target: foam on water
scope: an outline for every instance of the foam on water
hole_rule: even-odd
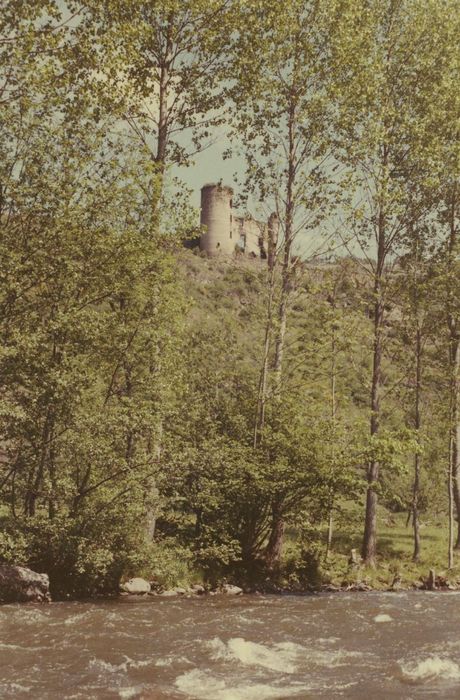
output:
[[[446,594],[414,594],[402,600],[398,595],[328,596],[269,598],[269,603],[259,603],[259,598],[202,598],[164,602],[153,598],[127,605],[125,600],[90,603],[59,603],[41,607],[1,606],[0,648],[1,664],[0,699],[23,700],[31,696],[46,698],[134,700],[138,698],[173,698],[188,700],[290,700],[357,698],[377,700],[405,700],[426,697],[460,700],[460,668],[459,601]],[[434,608],[437,614],[425,613],[425,605]]]
[[[349,651],[342,649],[322,649],[314,646],[308,647],[292,642],[274,643],[270,646],[246,640],[242,638],[232,638],[226,643],[217,637],[205,643],[205,647],[211,652],[210,656],[211,660],[219,660],[237,662],[246,666],[264,668],[271,671],[286,674],[292,674],[304,671],[313,665],[319,667],[336,667],[348,665],[351,658],[364,656],[361,652]]]
[[[415,660],[407,662],[399,662],[404,681],[414,683],[426,683],[435,680],[460,680],[460,668],[452,659],[433,656],[420,660]]]
[[[318,644],[324,644],[328,645],[329,644],[334,644],[340,641],[340,638],[336,637],[328,637],[326,638],[320,637],[316,640]]]
[[[212,658],[216,660],[218,659],[235,660],[240,662],[245,665],[254,666],[259,666],[271,670],[291,674],[296,672],[297,668],[295,661],[299,654],[304,648],[299,645],[289,643],[277,644],[270,647],[240,638],[231,638],[226,644],[218,638],[215,638],[206,644],[212,650]]]
[[[380,614],[379,614],[374,617],[374,621],[378,623],[390,622],[394,619],[389,615],[384,613]]]
[[[20,684],[21,683],[13,682],[11,683],[0,683],[0,690],[1,696],[7,698],[12,696],[17,693],[30,693],[33,687]]]
[[[85,612],[72,615],[71,615],[62,622],[66,625],[73,625],[89,619],[91,615],[90,610]]]
[[[197,669],[179,675],[174,684],[178,690],[188,696],[197,700],[267,700],[279,698],[293,697],[305,692],[309,689],[304,685],[299,685],[293,688],[286,687],[280,688],[273,685],[258,683],[236,683],[214,676],[208,672]]]
[[[175,664],[175,665],[179,664],[194,665],[187,657],[183,656],[177,656],[174,654],[170,654],[170,655],[163,657],[158,658],[153,664],[157,667],[169,667]]]
[[[136,661],[125,655],[125,661],[119,664],[115,664],[96,658],[89,659],[89,667],[98,671],[101,673],[107,673],[111,674],[118,673],[126,673],[129,668],[141,668],[149,665],[153,662],[149,659]]]
[[[19,624],[35,625],[37,623],[43,623],[47,621],[49,612],[45,612],[45,609],[39,609],[36,607],[28,607],[28,605],[14,604],[3,606],[3,609],[9,614],[10,618],[13,617],[16,623]]]
[[[5,649],[16,650],[27,651],[31,650],[29,645],[25,646],[21,646],[16,644],[12,644],[1,642],[0,643],[0,649]]]
[[[119,697],[123,700],[129,700],[139,695],[140,692],[142,692],[143,688],[142,686],[131,686],[119,689],[118,688],[118,693]]]

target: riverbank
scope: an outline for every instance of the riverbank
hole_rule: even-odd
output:
[[[355,513],[347,512],[347,521],[337,522],[332,545],[327,557],[323,548],[313,550],[309,559],[302,560],[298,541],[294,532],[287,533],[281,566],[275,570],[229,567],[227,572],[203,571],[194,566],[192,560],[185,558],[183,549],[158,547],[151,563],[143,568],[132,569],[122,577],[122,584],[131,576],[146,580],[144,592],[167,597],[208,594],[215,595],[226,584],[236,585],[245,593],[278,594],[304,594],[322,592],[405,591],[435,588],[444,591],[460,590],[460,569],[456,563],[451,571],[446,570],[447,534],[442,518],[423,523],[421,556],[418,562],[412,561],[413,545],[411,528],[406,525],[405,513],[391,514],[383,508],[379,509],[380,530],[379,543],[379,555],[376,568],[364,567],[359,559],[360,531],[353,525]],[[54,600],[77,600],[118,595],[118,580],[114,580],[111,587],[96,586],[91,590],[82,577],[78,580],[79,587],[73,585],[73,578],[69,579],[66,590],[59,594],[64,587],[61,581],[50,577],[52,596]],[[429,583],[430,570],[434,571],[434,585]]]

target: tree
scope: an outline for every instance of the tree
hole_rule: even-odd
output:
[[[433,25],[434,4],[391,0],[350,6],[346,14],[336,20],[342,22],[350,41],[334,45],[333,62],[338,80],[335,90],[338,97],[340,118],[337,129],[339,148],[345,163],[353,170],[357,189],[355,198],[357,214],[354,226],[356,238],[365,253],[373,287],[373,363],[370,405],[370,433],[372,439],[378,435],[381,425],[382,364],[385,346],[385,323],[387,299],[387,282],[407,227],[409,202],[405,181],[414,151],[423,148],[423,122],[414,119],[414,104],[422,101],[421,96],[430,91],[437,78],[437,68],[445,53],[441,23]],[[377,526],[377,489],[380,477],[380,464],[371,460],[368,469],[368,486],[362,554],[367,564],[375,566]],[[375,260],[368,254],[375,250]]]
[[[226,0],[166,0],[160,3],[149,0],[106,0],[102,1],[84,0],[80,2],[85,18],[80,30],[89,52],[96,50],[97,62],[93,61],[87,77],[91,81],[98,80],[98,102],[127,122],[133,135],[151,154],[158,176],[158,193],[155,207],[159,206],[166,170],[171,165],[186,165],[191,163],[194,155],[212,142],[215,128],[223,124],[225,89],[224,78],[232,32],[233,3]],[[88,36],[92,37],[92,43],[88,43]]]
[[[95,119],[94,102],[83,99],[75,104],[79,83],[72,77],[71,87],[62,76],[67,55],[63,36],[51,35],[51,49],[36,65],[20,58],[30,50],[30,34],[20,34],[32,17],[27,13],[15,28],[20,37],[14,53],[2,67],[4,79],[21,88],[1,105],[6,116],[0,128],[1,170],[0,250],[2,258],[0,292],[2,352],[0,356],[1,415],[0,428],[3,457],[1,466],[2,520],[7,530],[24,534],[29,551],[26,560],[49,571],[54,591],[88,592],[105,582],[115,585],[125,563],[143,548],[144,528],[132,528],[138,519],[144,520],[151,508],[152,482],[158,474],[157,430],[173,377],[174,332],[182,310],[169,252],[175,239],[159,235],[153,223],[151,203],[156,180],[151,163],[140,150],[134,151],[123,133],[110,134],[111,121]]]
[[[460,157],[458,123],[459,108],[458,95],[454,87],[459,65],[459,53],[456,38],[459,28],[460,14],[454,2],[442,7],[428,3],[425,11],[431,13],[434,26],[431,33],[438,39],[430,68],[432,77],[425,90],[419,91],[414,102],[416,122],[418,126],[418,146],[408,179],[412,184],[412,191],[417,191],[425,221],[425,227],[431,226],[431,239],[439,249],[436,262],[438,291],[442,293],[440,300],[438,294],[432,295],[437,304],[444,305],[446,310],[445,320],[448,331],[450,430],[449,445],[448,491],[452,510],[454,503],[458,515],[460,511],[459,462],[458,442],[460,438],[458,413],[459,397],[459,354],[458,312],[456,300],[456,272],[458,257],[458,238],[459,216],[458,187]],[[453,517],[451,512],[450,527],[449,568],[453,563]],[[456,548],[460,547],[460,539],[457,532]]]
[[[258,3],[249,3],[243,6],[240,15],[241,28],[236,44],[233,70],[235,85],[231,93],[235,107],[233,120],[238,140],[243,140],[247,169],[245,190],[277,215],[271,221],[269,246],[272,250],[267,278],[267,312],[258,406],[256,414],[255,444],[263,445],[265,438],[265,420],[268,397],[277,402],[277,411],[281,411],[286,331],[289,308],[296,277],[295,242],[301,233],[312,232],[325,217],[329,200],[334,190],[334,183],[327,166],[331,158],[331,135],[329,130],[332,106],[325,98],[326,62],[329,25],[326,4],[295,0],[287,3],[273,3],[261,13]],[[272,531],[267,544],[266,561],[276,562],[280,554],[284,528],[278,505],[273,502]],[[242,30],[242,26],[254,26],[254,31],[250,36]],[[281,260],[279,277],[274,271],[276,259]]]

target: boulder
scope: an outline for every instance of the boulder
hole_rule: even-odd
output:
[[[165,597],[174,597],[179,595],[178,590],[176,589],[168,589],[170,590],[166,590],[161,593],[160,592],[160,596]]]
[[[41,574],[24,567],[19,566],[5,565],[0,565],[0,602],[8,603],[13,602],[49,602],[51,599],[49,591],[49,578],[47,574]]]
[[[228,595],[238,595],[243,593],[243,589],[239,587],[234,585],[228,584],[224,584],[221,589],[221,592]]]
[[[144,579],[139,577],[129,579],[129,580],[120,585],[121,590],[130,594],[135,595],[139,595],[146,594],[150,593],[151,589],[150,583]]]
[[[191,587],[191,592],[197,595],[202,595],[206,593],[206,590],[204,586],[200,584],[193,584]]]

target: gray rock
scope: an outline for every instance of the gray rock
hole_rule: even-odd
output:
[[[7,565],[0,565],[0,602],[49,602],[51,599],[49,591],[49,578],[47,574],[41,574],[24,567]]]
[[[120,585],[121,590],[128,593],[137,595],[146,594],[150,593],[151,589],[150,583],[144,579],[137,577],[129,579],[129,580]]]
[[[221,589],[222,593],[229,595],[238,595],[243,593],[243,589],[239,587],[234,585],[228,584],[224,584]]]
[[[160,592],[160,596],[165,597],[174,597],[179,595],[179,592],[178,594],[177,589],[169,589],[171,590],[166,590],[161,593]]]
[[[190,589],[192,593],[199,595],[205,594],[206,591],[203,585],[199,584],[193,584]]]

